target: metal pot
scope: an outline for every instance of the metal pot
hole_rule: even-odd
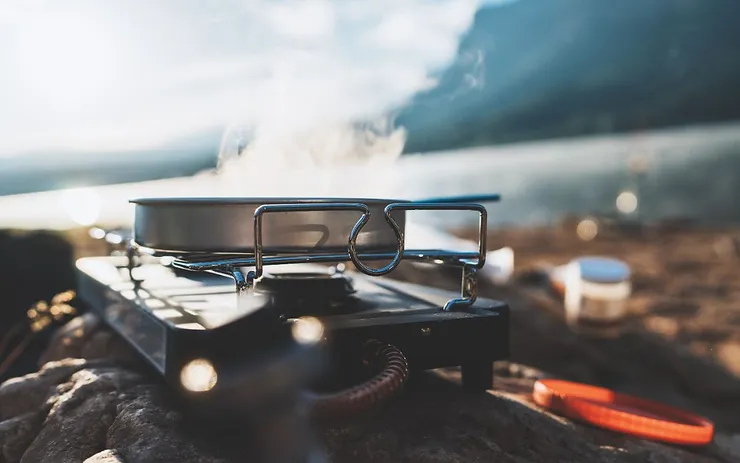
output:
[[[357,237],[357,251],[386,252],[395,252],[398,246],[396,234],[385,218],[384,207],[394,203],[410,203],[406,200],[341,198],[148,198],[132,200],[135,206],[134,240],[138,245],[161,251],[196,252],[226,252],[253,253],[255,240],[254,230],[255,214],[260,206],[282,204],[314,204],[318,206],[339,203],[361,204],[367,206],[371,217]],[[265,252],[278,253],[343,252],[348,249],[348,240],[350,232],[362,215],[360,210],[332,210],[312,211],[271,212],[262,215],[262,245]],[[394,210],[391,214],[402,233],[405,229],[405,210]]]

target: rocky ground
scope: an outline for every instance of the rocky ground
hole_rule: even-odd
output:
[[[497,365],[494,391],[480,395],[463,394],[455,384],[456,372],[450,369],[419,379],[390,406],[341,426],[321,427],[322,443],[333,462],[393,462],[416,461],[447,462],[731,462],[740,461],[740,285],[740,256],[736,231],[664,230],[604,230],[592,241],[582,242],[568,226],[558,229],[497,232],[491,235],[491,246],[507,245],[515,248],[518,270],[512,285],[482,288],[483,295],[505,299],[512,307],[512,360]],[[250,461],[232,456],[239,453],[239,444],[234,442],[226,457],[224,448],[196,438],[183,424],[181,413],[167,399],[165,391],[138,368],[132,352],[90,315],[75,319],[56,334],[40,363],[45,364],[39,372],[4,382],[0,387],[0,462],[49,462]],[[704,449],[689,450],[614,434],[553,416],[532,404],[529,397],[534,380],[543,374],[608,386],[699,412],[715,421],[717,428],[716,442]],[[544,264],[559,264],[579,255],[594,253],[622,257],[634,267],[635,294],[630,303],[630,317],[619,339],[588,339],[569,330],[558,315],[560,304],[531,283],[529,269]],[[458,279],[435,271],[431,274],[405,265],[399,272],[400,277],[454,288]]]
[[[490,241],[492,247],[507,245],[515,249],[517,265],[515,284],[508,288],[489,291],[503,298],[523,299],[514,309],[524,312],[545,309],[551,315],[563,310],[532,289],[527,280],[530,268],[561,263],[582,255],[601,255],[617,257],[627,262],[633,271],[633,293],[628,305],[629,314],[623,337],[610,341],[591,341],[575,336],[566,329],[557,316],[546,316],[534,311],[526,321],[515,316],[514,360],[572,379],[604,384],[630,392],[664,399],[708,413],[728,431],[740,432],[740,415],[730,410],[740,410],[740,232],[736,230],[709,230],[667,226],[646,230],[625,230],[605,229],[595,240],[585,242],[577,238],[572,226],[565,226],[556,230],[507,231],[493,234]]]

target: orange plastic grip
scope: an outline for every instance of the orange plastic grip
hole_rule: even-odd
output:
[[[534,384],[533,398],[537,404],[569,418],[589,423],[602,428],[636,436],[675,444],[699,446],[708,444],[712,441],[714,433],[714,424],[708,419],[662,404],[615,392],[604,388],[561,380],[539,380]]]

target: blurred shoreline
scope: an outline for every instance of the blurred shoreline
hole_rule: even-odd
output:
[[[689,219],[708,224],[740,223],[740,211],[733,201],[740,184],[740,123],[611,136],[515,144],[400,157],[396,162],[344,166],[317,170],[284,170],[277,175],[259,171],[259,166],[242,166],[246,172],[229,172],[228,178],[206,171],[195,176],[137,183],[101,186],[77,185],[77,189],[0,197],[0,228],[67,229],[83,224],[110,226],[130,225],[134,215],[129,199],[151,196],[257,196],[384,197],[411,199],[449,195],[501,193],[503,202],[489,205],[489,226],[496,228],[515,226],[537,226],[555,223],[567,214],[614,215],[618,212],[614,202],[621,191],[635,191],[640,201],[634,219],[650,222],[677,219]],[[477,220],[473,214],[412,212],[413,220],[447,229],[470,226]],[[635,171],[635,165],[641,165],[640,172]]]

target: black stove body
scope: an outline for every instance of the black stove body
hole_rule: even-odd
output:
[[[351,271],[343,272],[341,265],[332,267],[312,264],[296,264],[271,267],[246,291],[239,291],[231,278],[217,274],[189,271],[162,264],[160,258],[146,257],[131,273],[128,258],[123,256],[81,258],[77,263],[80,295],[116,331],[126,340],[177,390],[185,394],[190,393],[183,386],[183,370],[194,360],[207,359],[218,373],[220,388],[223,378],[228,378],[236,389],[244,386],[245,365],[264,361],[270,351],[285,352],[285,346],[296,346],[295,321],[310,319],[319,321],[321,350],[335,373],[359,365],[363,346],[367,340],[377,340],[397,346],[407,358],[410,370],[423,370],[460,365],[464,387],[471,390],[483,390],[492,388],[492,363],[509,356],[509,309],[505,303],[481,298],[452,310],[443,310],[449,301],[459,297],[456,293]],[[294,355],[293,373],[306,375],[318,365],[315,356]]]
[[[158,200],[157,205],[137,204],[136,226],[125,255],[82,259],[78,262],[80,295],[180,393],[212,411],[231,408],[245,397],[241,391],[250,390],[250,408],[268,402],[276,385],[305,385],[320,359],[329,359],[332,372],[349,376],[362,362],[362,350],[371,341],[399,348],[410,371],[461,366],[463,386],[473,391],[492,388],[492,362],[509,356],[509,311],[505,303],[478,298],[476,272],[485,265],[487,210],[471,197],[409,202],[384,202],[383,215],[391,232],[376,225],[363,233],[363,228],[370,220],[373,200],[329,201],[292,201],[286,198],[253,208],[253,221],[224,225],[245,206],[238,202],[235,209],[223,209],[223,201],[180,200],[173,211],[171,202]],[[479,214],[478,251],[408,250],[398,214],[413,210],[472,211]],[[315,213],[309,231],[326,230],[317,220],[326,220],[335,230],[349,229],[346,249],[325,243],[324,238],[311,245],[277,249],[264,245],[263,218],[267,215],[279,218],[283,227],[270,226],[266,238],[298,238],[292,214]],[[463,275],[459,294],[386,278],[403,260],[458,267]],[[184,250],[180,232],[185,225],[197,227],[197,244],[225,252]],[[246,249],[228,251],[244,225],[251,226],[252,244]],[[220,213],[215,223],[192,223],[190,213]],[[155,233],[158,249],[143,248],[135,240]],[[335,212],[362,212],[355,224],[338,219]],[[388,234],[395,235],[395,251],[388,246]],[[351,261],[356,271],[343,272],[347,261]],[[382,267],[372,267],[368,262],[387,262]],[[498,200],[497,194],[479,199]]]

